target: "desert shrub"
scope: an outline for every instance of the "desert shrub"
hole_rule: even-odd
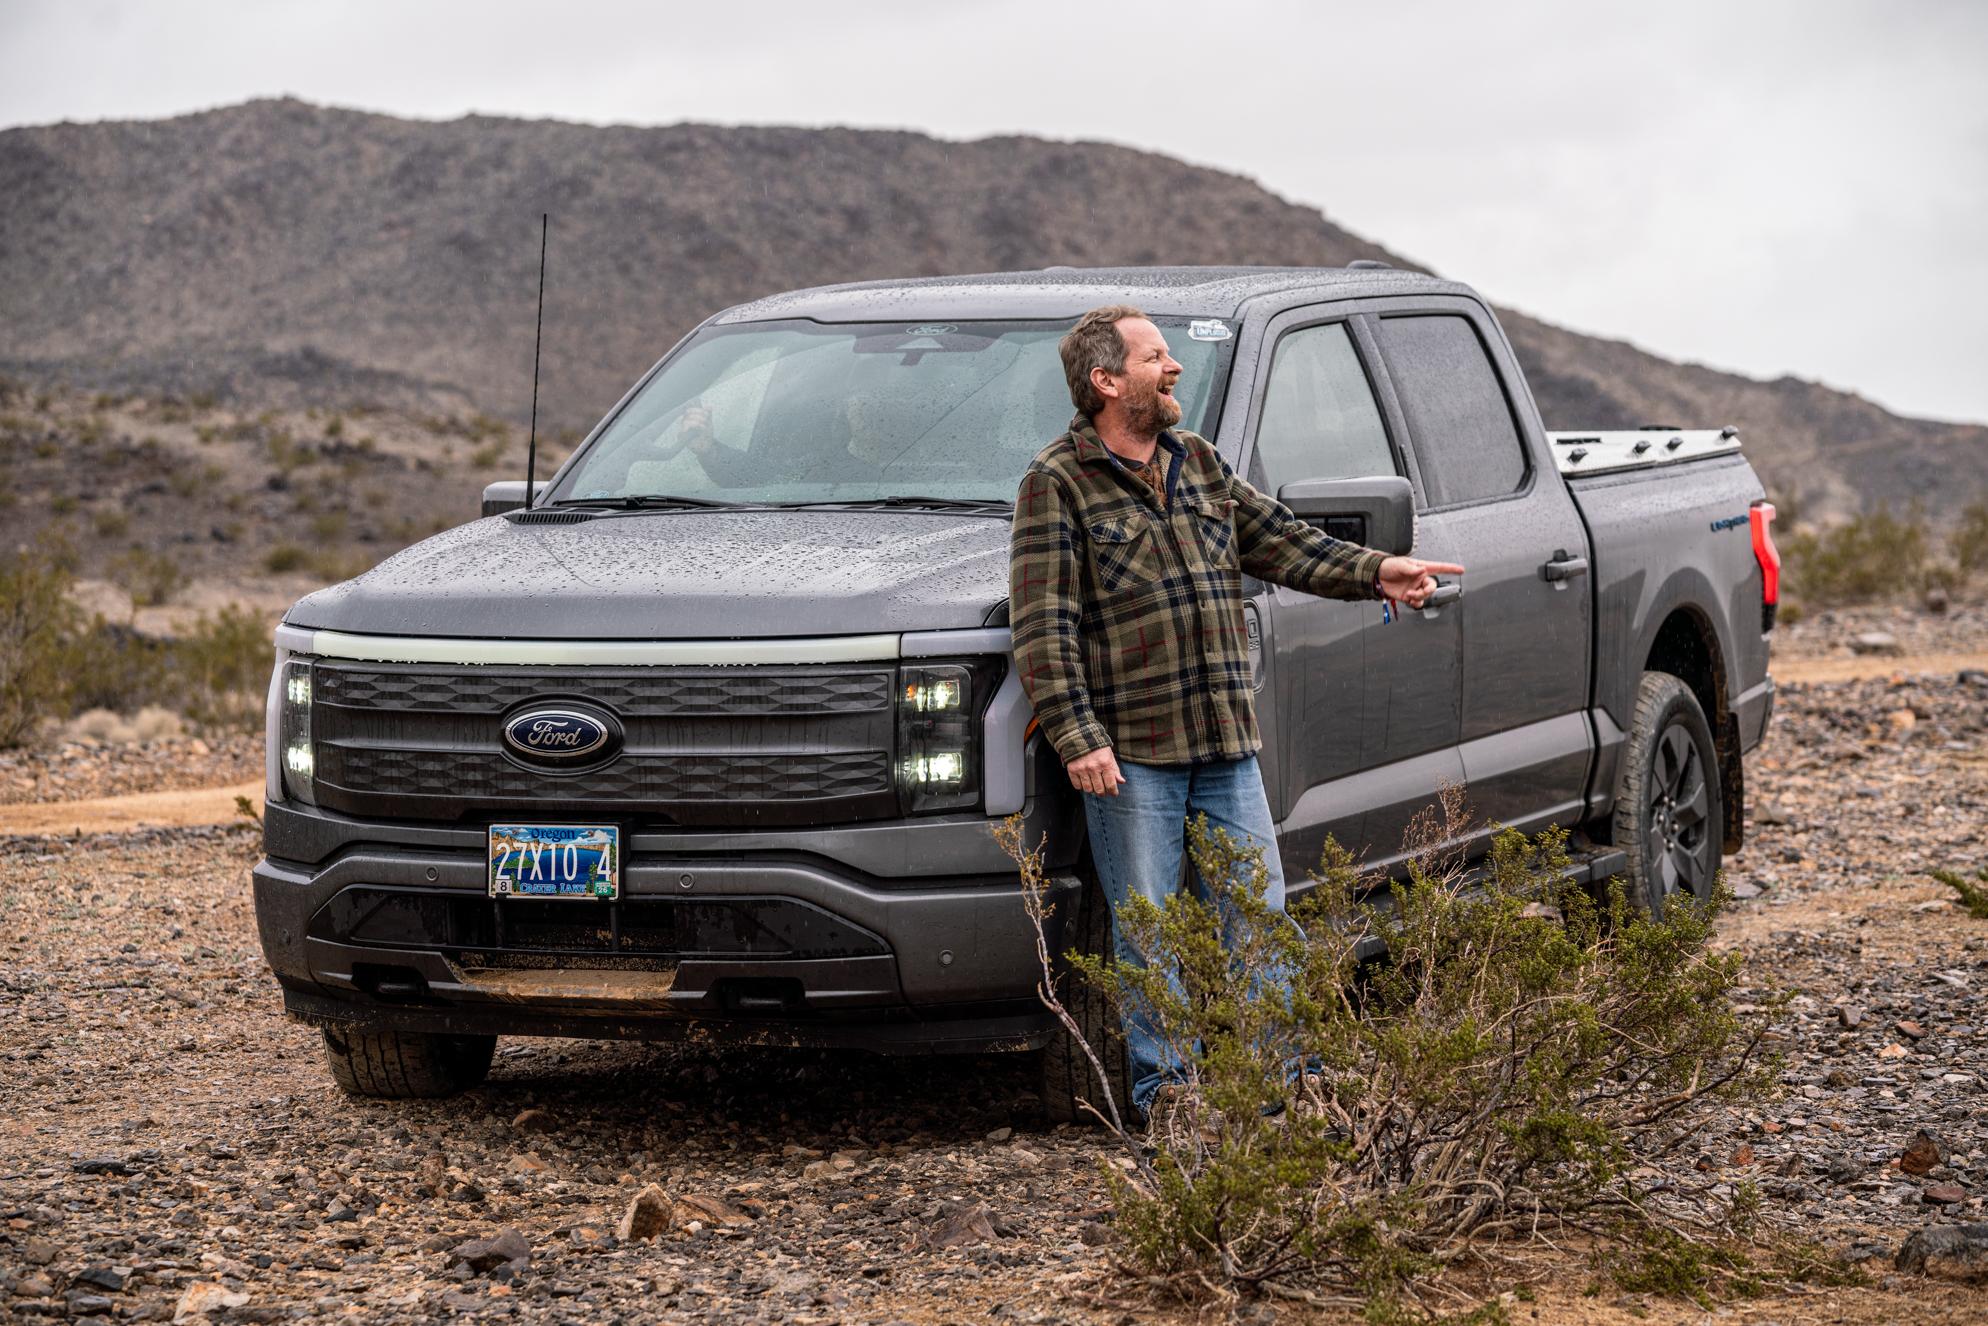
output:
[[[278,575],[299,569],[306,564],[308,555],[304,549],[294,544],[280,543],[271,548],[265,556],[263,563],[265,570]]]
[[[1979,919],[1988,919],[1988,886],[1988,867],[1981,867],[1977,872],[1978,883],[1969,880],[1959,873],[1942,869],[1935,869],[1929,872],[1932,877],[1954,891],[1957,900],[1968,914]]]
[[[30,738],[43,720],[64,713],[71,692],[70,649],[81,626],[80,615],[68,597],[73,577],[60,558],[41,552],[0,558],[0,748],[16,746]]]
[[[311,533],[315,539],[325,542],[335,541],[343,537],[346,532],[349,518],[347,512],[340,510],[332,510],[319,513],[313,516],[310,522]]]
[[[181,702],[172,678],[170,647],[166,641],[140,633],[127,624],[109,622],[99,615],[72,638],[66,651],[72,683],[68,699],[72,713],[98,709],[127,714],[151,705],[174,706]]]
[[[375,560],[367,553],[354,549],[320,548],[309,555],[306,565],[312,575],[327,583],[335,583],[354,578],[371,569]]]
[[[1922,588],[1928,553],[1923,517],[1916,509],[1903,518],[1894,516],[1886,506],[1828,530],[1799,530],[1776,542],[1783,553],[1788,588],[1810,607],[1874,601]]]
[[[158,606],[170,602],[186,584],[188,579],[186,571],[171,554],[134,548],[113,559],[109,568],[112,579],[127,591],[137,606]]]
[[[195,468],[189,465],[175,465],[168,471],[167,485],[174,495],[183,499],[192,497],[201,492],[210,482],[206,470]]]
[[[1422,820],[1408,879],[1375,896],[1338,844],[1329,842],[1311,893],[1288,919],[1266,905],[1261,857],[1200,823],[1189,828],[1189,849],[1209,896],[1180,891],[1161,908],[1135,897],[1117,919],[1144,966],[1067,954],[1076,978],[1096,984],[1119,1010],[1140,1013],[1187,1066],[1180,1096],[1156,1110],[1143,1148],[1127,1135],[1129,1167],[1106,1170],[1128,1261],[1141,1275],[1191,1297],[1338,1289],[1385,1301],[1411,1293],[1414,1280],[1460,1256],[1474,1240],[1571,1221],[1613,1220],[1697,1240],[1687,1226],[1659,1219],[1629,1176],[1633,1163],[1677,1140],[1681,1112],[1707,1098],[1763,1091],[1772,1077],[1759,1056],[1766,1015],[1736,1008],[1742,959],[1707,949],[1718,907],[1675,898],[1659,916],[1640,913],[1615,883],[1600,901],[1566,879],[1565,831],[1497,834],[1481,876],[1466,887],[1461,859],[1435,855],[1461,805],[1446,800],[1443,815]],[[1021,851],[1018,821],[1002,831],[1040,917],[1040,857]],[[1386,944],[1387,961],[1363,966],[1356,956],[1369,936]]]
[[[120,538],[128,532],[130,523],[128,513],[120,508],[108,508],[96,512],[91,518],[91,526],[94,532],[99,538],[110,539]]]
[[[1956,525],[1949,538],[1949,550],[1954,562],[1964,574],[1971,574],[1988,568],[1988,500],[1977,500],[1963,509]]]
[[[299,444],[287,429],[275,428],[267,431],[266,444],[270,461],[282,475],[287,476],[311,464],[317,458],[308,444]]]
[[[504,454],[504,444],[501,439],[479,447],[470,454],[470,463],[481,469],[491,469],[500,464]]]
[[[148,743],[179,737],[184,733],[184,724],[178,714],[161,706],[147,705],[129,719],[109,709],[95,708],[84,711],[71,720],[65,733],[72,738],[84,738],[98,742],[123,744]]]
[[[197,722],[210,726],[255,730],[262,726],[266,691],[275,659],[271,627],[258,613],[231,603],[214,614],[203,614],[172,646],[174,669],[185,692],[184,711]]]

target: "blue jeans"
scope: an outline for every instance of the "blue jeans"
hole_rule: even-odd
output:
[[[1117,909],[1134,893],[1162,907],[1181,879],[1187,821],[1205,813],[1210,829],[1221,828],[1239,845],[1260,846],[1267,873],[1266,900],[1276,911],[1284,908],[1285,890],[1270,811],[1255,755],[1238,760],[1189,765],[1154,766],[1120,762],[1124,782],[1115,796],[1083,795],[1093,862],[1114,917],[1115,956],[1129,965],[1144,966],[1141,956],[1127,944],[1116,923]],[[1147,1113],[1160,1086],[1180,1076],[1181,1063],[1144,1018],[1130,1015],[1124,1023],[1135,1109]]]

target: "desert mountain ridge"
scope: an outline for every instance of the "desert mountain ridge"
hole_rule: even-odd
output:
[[[682,333],[715,309],[783,289],[841,281],[1042,267],[1177,263],[1339,266],[1360,258],[1415,265],[1244,178],[1121,146],[1006,136],[959,142],[899,131],[677,125],[639,128],[472,116],[445,122],[410,120],[281,98],[161,120],[21,127],[0,134],[0,371],[26,380],[306,407],[369,402],[521,418],[529,406],[539,213],[554,215],[546,295],[541,422],[552,428],[590,425]],[[1988,490],[1988,427],[1905,419],[1855,395],[1790,377],[1762,381],[1665,358],[1500,309],[1550,428],[1737,425],[1771,493],[1813,515],[1921,500],[1937,511]]]

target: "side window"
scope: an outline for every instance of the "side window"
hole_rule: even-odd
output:
[[[1251,478],[1273,496],[1281,485],[1292,481],[1392,475],[1397,472],[1377,404],[1345,325],[1334,323],[1303,328],[1285,335],[1276,345],[1256,442]]]
[[[1379,321],[1379,338],[1410,432],[1430,507],[1440,507],[1512,493],[1525,481],[1526,455],[1506,398],[1477,333],[1468,318],[1458,315],[1420,315],[1384,318]]]

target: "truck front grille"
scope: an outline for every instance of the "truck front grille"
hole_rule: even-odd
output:
[[[312,671],[316,800],[326,808],[357,816],[450,821],[528,815],[565,821],[588,814],[624,823],[728,826],[838,823],[890,817],[900,813],[892,772],[894,670],[873,665],[727,668],[577,668],[391,664],[318,661]],[[625,738],[619,755],[600,767],[574,772],[538,767],[510,754],[501,739],[504,719],[528,704],[580,700],[616,715]]]
[[[823,755],[784,753],[754,755],[626,756],[594,772],[563,776],[531,771],[479,753],[351,748],[321,743],[317,778],[321,789],[329,785],[348,791],[391,787],[400,795],[432,797],[591,799],[626,801],[708,802],[729,800],[776,801],[815,800],[888,792],[891,788],[888,758],[882,751]]]

